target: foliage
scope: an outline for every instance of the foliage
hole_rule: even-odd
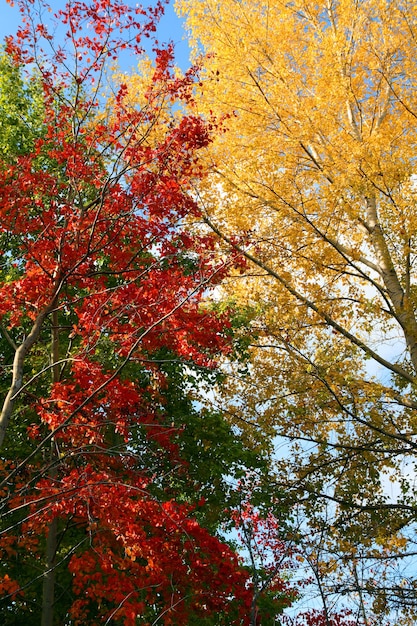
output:
[[[69,3],[53,15],[46,3],[19,2],[23,22],[15,37],[9,37],[0,66],[0,97],[8,102],[1,115],[0,139],[6,147],[0,166],[2,264],[0,278],[1,353],[4,363],[0,375],[4,401],[0,422],[2,519],[0,545],[1,608],[3,623],[80,624],[110,623],[137,624],[188,624],[212,620],[226,624],[247,624],[252,581],[231,548],[214,535],[227,504],[233,504],[234,494],[225,477],[235,480],[248,465],[262,470],[262,460],[249,451],[219,413],[201,411],[193,404],[191,391],[201,378],[212,379],[218,357],[232,352],[229,315],[203,306],[203,298],[230,270],[231,263],[215,259],[213,235],[189,232],[185,223],[200,216],[190,183],[202,175],[197,154],[210,140],[212,129],[198,117],[179,113],[191,99],[195,69],[180,78],[173,69],[171,47],[155,49],[155,61],[134,79],[142,97],[134,103],[123,80],[111,82],[115,60],[126,51],[143,56],[142,39],[153,35],[161,5],[145,10],[114,0]]]
[[[231,278],[225,293],[246,306],[259,306],[258,316],[250,323],[251,355],[250,376],[240,377],[229,362],[225,371],[232,372],[226,400],[232,421],[252,439],[274,438],[277,452],[271,478],[294,505],[306,554],[315,568],[323,602],[347,598],[360,623],[378,622],[416,623],[415,575],[410,565],[415,543],[416,495],[415,489],[417,337],[416,298],[416,213],[415,209],[417,16],[415,3],[372,0],[329,2],[246,2],[203,0],[179,0],[179,10],[186,16],[197,54],[207,52],[196,109],[207,116],[217,115],[228,129],[207,147],[206,162],[212,174],[197,185],[206,220],[225,247],[241,253],[248,263],[246,275]]]
[[[40,85],[35,76],[31,81],[24,82],[18,68],[13,64],[8,56],[3,52],[0,57],[0,150],[4,161],[8,155],[12,156],[29,152],[33,146],[34,142],[40,131],[43,111],[42,100]]]
[[[253,595],[250,610],[250,624],[254,626],[261,623],[265,626],[276,624],[278,616],[297,598],[297,592],[288,582],[289,573],[293,567],[293,551],[281,539],[278,518],[270,511],[264,515],[251,503],[252,493],[247,493],[246,479],[240,482],[238,488],[240,495],[240,501],[237,507],[231,511],[231,516],[238,534],[240,549],[244,556],[247,569],[252,581]]]

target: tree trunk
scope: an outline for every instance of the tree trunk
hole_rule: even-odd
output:
[[[48,527],[46,542],[45,567],[43,582],[42,605],[42,613],[41,626],[53,626],[54,613],[55,579],[56,556],[57,544],[58,521],[55,517],[51,522]],[[60,377],[59,366],[59,339],[58,316],[57,311],[53,311],[51,317],[52,321],[51,342],[52,383],[58,382]],[[50,478],[55,478],[57,470],[55,462],[56,458],[56,449],[54,439],[51,439],[50,458],[51,468],[49,472]]]
[[[49,524],[46,545],[46,559],[43,583],[42,606],[42,613],[41,626],[53,626],[54,608],[55,574],[57,540],[57,533],[58,527],[57,520],[56,518]]]

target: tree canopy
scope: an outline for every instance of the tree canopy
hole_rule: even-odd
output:
[[[157,25],[164,6],[158,2],[146,8],[116,0],[72,1],[55,10],[44,1],[18,0],[22,24],[0,52],[0,386],[2,398],[0,421],[0,610],[3,623],[165,625],[250,626],[408,626],[416,623],[417,581],[413,560],[416,541],[417,352],[416,229],[417,10],[414,2],[381,0],[312,1],[178,0],[176,9],[185,17],[196,63],[185,72],[174,67],[174,46],[157,42]],[[122,60],[130,55],[136,69],[124,72]]]
[[[249,469],[262,475],[265,465],[262,457],[248,448],[219,412],[202,410],[193,400],[192,392],[203,381],[217,380],[216,360],[234,352],[231,314],[207,304],[208,292],[236,265],[234,258],[217,260],[213,234],[190,232],[186,223],[200,214],[190,183],[201,176],[198,153],[211,139],[214,128],[184,109],[192,97],[195,68],[180,76],[173,68],[172,48],[155,45],[153,61],[144,56],[143,38],[152,37],[162,8],[159,4],[147,10],[115,0],[69,3],[54,14],[47,4],[21,0],[22,26],[8,41],[0,59],[0,146],[0,237],[2,253],[0,272],[1,384],[3,404],[0,420],[1,448],[0,607],[3,624],[175,624],[249,624],[254,592],[253,577],[218,531],[240,499],[234,485]],[[114,63],[126,50],[142,61],[134,80],[138,96],[134,99]],[[284,594],[279,572],[274,573],[277,592],[257,615],[279,614],[294,594]]]
[[[415,547],[416,495],[415,489],[417,338],[416,297],[416,145],[417,15],[415,3],[380,0],[312,2],[179,0],[178,7],[187,22],[196,55],[206,55],[196,107],[200,114],[223,117],[225,129],[206,150],[206,164],[212,173],[197,186],[206,221],[228,249],[240,252],[248,261],[248,273],[228,279],[225,293],[253,311],[247,334],[251,339],[251,374],[243,377],[234,372],[224,397],[232,420],[250,439],[267,440],[276,452],[272,470],[277,488],[285,489],[301,525],[306,557],[321,585],[322,598],[350,597],[349,601],[358,607],[358,624],[380,623],[394,614],[395,623],[415,623],[415,576],[410,563]]]

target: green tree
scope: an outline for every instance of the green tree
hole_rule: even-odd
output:
[[[25,81],[22,77],[18,67],[13,63],[3,49],[0,53],[0,150],[3,161],[16,155],[28,153],[32,148],[41,131],[43,114],[43,102],[41,90],[41,84],[35,73],[31,80]]]

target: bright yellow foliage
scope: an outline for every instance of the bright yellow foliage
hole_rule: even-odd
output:
[[[227,132],[218,136],[206,155],[210,176],[198,191],[209,222],[226,244],[240,248],[249,261],[248,275],[231,280],[225,289],[238,304],[250,307],[251,358],[250,377],[231,376],[227,399],[230,414],[254,441],[267,435],[277,448],[276,480],[291,500],[306,502],[311,524],[330,510],[336,528],[328,542],[334,546],[346,537],[372,551],[376,541],[402,554],[407,548],[404,537],[413,535],[417,497],[413,484],[417,428],[417,400],[415,384],[417,373],[417,3],[411,0],[294,0],[290,1],[178,0],[178,8],[187,19],[196,54],[206,53],[197,104],[199,114],[226,117]],[[388,495],[386,484],[395,475],[394,496]],[[396,539],[400,528],[407,530]]]

